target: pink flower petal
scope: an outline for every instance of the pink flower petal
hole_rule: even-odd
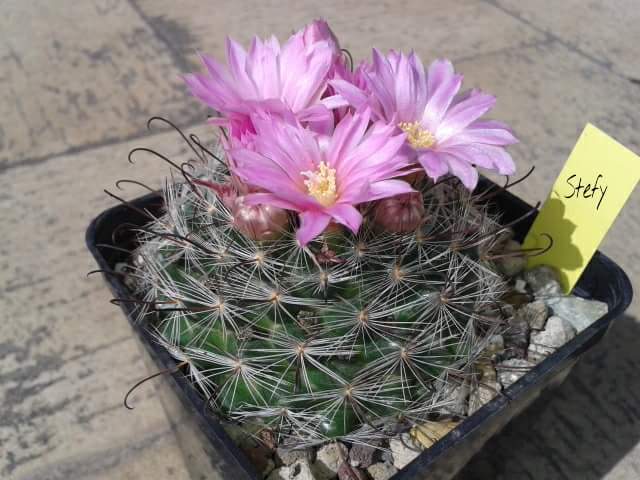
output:
[[[351,180],[361,179],[366,180],[388,178],[389,173],[395,174],[410,163],[410,159],[398,154],[405,144],[405,134],[390,136],[396,128],[386,129],[375,132],[375,123],[372,131],[356,148],[344,154],[345,157],[341,164],[341,177]]]
[[[392,91],[395,97],[395,102],[396,106],[395,113],[397,113],[399,121],[415,121],[416,117],[416,80],[415,76],[411,70],[409,62],[405,55],[398,55],[398,62]]]
[[[451,103],[458,92],[462,84],[463,75],[457,75],[453,73],[453,67],[449,61],[441,60],[436,60],[430,65],[428,73],[428,101],[421,120],[423,125],[431,132],[435,132],[439,123],[445,115]]]
[[[235,98],[227,93],[223,93],[211,79],[201,75],[193,74],[183,76],[185,82],[193,95],[207,105],[216,110],[220,110],[227,102],[233,102]]]
[[[346,156],[362,142],[364,134],[369,124],[370,118],[370,110],[366,109],[361,113],[357,113],[353,115],[347,114],[336,127],[330,142],[327,157],[328,164],[334,168],[341,169],[347,169],[349,165],[344,162],[349,158]]]
[[[494,168],[493,158],[481,148],[482,146],[478,144],[465,144],[443,148],[439,148],[438,152],[449,154],[462,160],[472,165],[474,165],[489,169]]]
[[[315,20],[305,27],[302,34],[304,43],[310,45],[319,42],[327,42],[336,56],[340,54],[340,48],[338,40],[326,21],[321,19]]]
[[[344,80],[337,79],[333,80],[330,80],[329,83],[335,90],[346,102],[354,107],[354,108],[359,109],[365,106],[368,102],[368,97],[364,91],[351,83]]]
[[[244,49],[239,44],[229,37],[226,38],[226,49],[229,68],[233,77],[237,88],[241,89],[247,92],[253,92],[253,95],[249,98],[257,98],[256,86],[249,77],[245,69],[247,55]]]
[[[445,154],[438,153],[434,151],[426,151],[418,154],[418,160],[427,174],[432,180],[437,181],[439,178],[448,173],[449,169],[448,164],[445,159]]]
[[[375,48],[373,50],[373,68],[371,72],[363,72],[363,75],[366,80],[368,87],[374,95],[374,98],[379,102],[380,106],[379,110],[384,120],[389,121],[396,113],[396,105],[394,96],[395,86],[395,81],[391,67],[387,59]]]
[[[336,204],[329,208],[325,209],[325,212],[329,214],[338,222],[346,226],[355,234],[358,230],[362,222],[362,216],[358,210],[351,205],[340,203],[341,204]]]
[[[476,143],[478,144],[464,144],[452,146],[443,149],[439,149],[439,152],[447,153],[472,165],[476,165],[483,168],[494,170],[503,175],[512,175],[515,171],[515,165],[509,153],[503,147]]]
[[[427,93],[429,97],[433,96],[438,89],[446,82],[450,81],[454,74],[454,68],[451,62],[445,59],[438,59],[433,61],[429,67],[427,77]]]
[[[418,119],[426,107],[428,95],[427,79],[424,67],[418,55],[413,50],[409,55],[409,61],[416,76],[415,82],[416,86],[416,90],[414,96],[416,115],[413,119]]]
[[[228,73],[227,69],[213,58],[203,54],[200,56],[201,60],[205,66],[212,80],[228,85],[232,84],[232,80]]]
[[[471,191],[476,188],[479,176],[477,170],[471,165],[465,161],[453,156],[448,156],[447,159],[451,173],[460,179],[465,187]]]
[[[308,124],[313,131],[325,135],[331,134],[334,127],[334,120],[333,113],[323,104],[317,104],[297,112],[297,117],[299,121]]]
[[[493,166],[501,175],[513,175],[516,170],[515,164],[510,154],[502,147],[489,145],[479,145],[478,147],[492,160]]]
[[[454,137],[457,142],[457,137],[462,137],[461,141],[465,141],[469,143],[481,143],[502,146],[510,145],[518,143],[518,139],[514,135],[510,128],[500,122],[486,120],[488,121],[476,121],[468,125],[466,129]]]
[[[269,193],[253,193],[245,195],[244,202],[248,205],[270,205],[281,208],[294,211],[299,211],[299,206],[294,203],[285,200],[273,194]]]
[[[439,141],[444,141],[462,131],[467,126],[490,110],[495,104],[496,100],[494,96],[478,92],[472,92],[468,97],[451,107],[435,132],[436,136]]]
[[[300,222],[300,226],[296,233],[296,237],[301,246],[305,246],[324,231],[328,225],[331,219],[330,215],[317,211],[306,211],[299,214]]]
[[[335,59],[334,52],[328,42],[322,41],[306,45],[302,36],[302,32],[296,32],[285,44],[279,59],[279,64],[282,75],[282,97],[295,113],[296,112],[319,100],[326,87],[328,76]]]
[[[315,135],[310,131],[302,128],[298,125],[292,125],[277,117],[253,118],[257,133],[254,139],[256,148],[263,156],[286,172],[293,181],[301,185],[303,180],[300,172],[315,170],[322,157]]]
[[[270,193],[275,196],[269,198],[280,198],[283,203],[267,202],[265,198],[261,197],[260,203],[270,204],[296,211],[312,210],[321,209],[322,207],[314,198],[306,194],[306,192],[301,192],[295,189],[290,188],[285,182],[279,182],[273,179],[264,181],[257,181],[252,177],[240,174],[240,170],[238,169],[238,176],[244,181],[254,187],[258,187],[265,190],[272,189]],[[290,205],[289,207],[283,207],[284,203]]]
[[[341,95],[337,94],[327,97],[320,100],[320,103],[327,108],[331,110],[335,109],[349,106],[349,102]]]
[[[401,194],[415,192],[409,183],[401,180],[383,180],[375,183],[371,183],[366,194],[366,199],[362,199],[362,201],[371,201],[389,197]]]

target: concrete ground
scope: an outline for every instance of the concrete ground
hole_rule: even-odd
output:
[[[164,411],[150,385],[138,392],[135,412],[122,408],[123,392],[146,373],[125,317],[107,301],[111,298],[101,277],[84,277],[95,266],[84,245],[84,230],[93,216],[114,203],[102,191],[121,178],[137,178],[158,186],[167,169],[157,161],[141,159],[135,166],[126,162],[127,152],[135,146],[152,146],[179,157],[186,154],[172,132],[145,130],[146,118],[162,113],[186,128],[204,132],[205,111],[189,98],[177,75],[197,68],[197,49],[220,57],[225,34],[246,42],[253,33],[285,35],[314,17],[327,17],[344,44],[357,57],[367,55],[370,47],[416,49],[425,60],[446,55],[465,75],[466,86],[480,86],[499,97],[494,116],[511,124],[523,142],[512,150],[522,172],[536,164],[534,176],[515,191],[529,201],[543,200],[585,123],[591,121],[634,150],[640,153],[640,9],[636,0],[532,0],[408,0],[376,3],[363,1],[239,1],[107,0],[4,0],[0,22],[0,294],[0,477],[20,480],[89,479],[188,478],[183,457]],[[601,345],[585,357],[559,391],[536,404],[498,436],[463,472],[459,479],[640,479],[640,304],[637,300]],[[602,246],[640,286],[640,191],[636,191]],[[142,192],[128,187],[123,195],[131,199]]]

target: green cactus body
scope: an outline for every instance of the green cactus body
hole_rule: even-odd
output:
[[[211,188],[178,182],[165,185],[165,212],[141,232],[134,270],[139,295],[151,304],[141,316],[177,359],[187,362],[192,378],[219,416],[241,422],[260,423],[274,431],[281,442],[298,445],[336,438],[349,439],[370,438],[372,434],[393,434],[399,422],[418,422],[441,412],[448,406],[441,392],[473,371],[473,364],[487,345],[487,337],[501,328],[500,303],[506,284],[491,264],[477,254],[504,231],[479,200],[455,182],[446,181],[435,185],[422,182],[426,221],[411,234],[383,233],[366,217],[358,236],[336,228],[301,249],[290,232],[276,241],[255,241],[236,231],[232,214]],[[213,182],[229,181],[224,172],[198,164],[195,177]]]

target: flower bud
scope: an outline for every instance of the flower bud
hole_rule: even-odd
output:
[[[375,223],[387,231],[399,233],[413,232],[421,223],[425,212],[422,195],[418,192],[412,192],[398,195],[380,200],[377,204],[374,211],[374,219]]]
[[[304,27],[302,35],[306,46],[312,45],[317,42],[327,42],[338,56],[340,53],[340,47],[337,39],[335,35],[331,30],[326,21],[322,20],[314,20],[313,22]]]
[[[284,232],[287,226],[288,218],[287,212],[283,209],[269,205],[246,205],[244,202],[244,196],[238,196],[233,203],[232,213],[234,218],[234,225],[236,229],[248,237],[255,240],[273,240],[279,238]]]

